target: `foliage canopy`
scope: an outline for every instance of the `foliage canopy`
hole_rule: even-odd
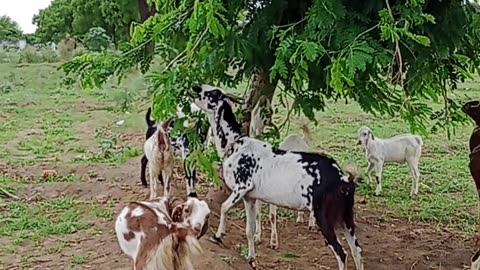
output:
[[[63,66],[66,73],[78,75],[84,87],[100,86],[109,76],[126,74],[133,65],[140,64],[143,71],[148,70],[152,57],[143,50],[151,41],[155,43],[155,54],[164,61],[163,68],[149,76],[157,91],[155,96],[156,114],[163,118],[173,114],[186,89],[198,82],[220,84],[235,87],[254,73],[268,73],[270,83],[284,85],[279,94],[281,98],[289,96],[294,98],[293,109],[300,110],[313,121],[315,110],[323,110],[327,99],[353,98],[367,112],[401,117],[410,123],[413,131],[427,132],[429,119],[436,119],[435,127],[448,126],[465,120],[456,102],[449,98],[449,91],[456,88],[457,83],[478,70],[480,43],[480,19],[477,5],[459,0],[355,1],[349,0],[261,0],[248,2],[241,0],[153,0],[157,13],[142,24],[135,27],[131,40],[123,46],[121,53],[86,54]],[[443,101],[444,110],[435,111],[426,104],[425,100]]]
[[[23,37],[23,34],[18,24],[8,16],[0,16],[0,41],[17,41]]]
[[[130,31],[130,24],[134,21],[138,20],[138,9],[136,1],[124,0],[113,0],[109,1],[97,0],[54,0],[48,7],[40,11],[33,19],[34,24],[38,27],[36,33],[39,38],[44,42],[58,42],[64,38],[67,34],[79,37],[83,37],[91,28],[98,27],[105,29],[107,34],[117,44],[128,40]]]

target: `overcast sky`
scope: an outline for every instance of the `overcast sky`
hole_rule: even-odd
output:
[[[0,15],[7,15],[19,24],[22,29],[24,33],[33,33],[36,28],[32,23],[33,14],[37,14],[39,10],[44,8],[48,6],[52,0],[0,0]]]

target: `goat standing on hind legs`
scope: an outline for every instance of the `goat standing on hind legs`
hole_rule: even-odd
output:
[[[222,90],[218,88],[206,85],[193,87],[190,94],[196,103],[207,115],[215,137],[215,143],[220,156],[224,157],[223,172],[225,183],[232,192],[226,201],[222,203],[219,224],[216,234],[211,240],[221,244],[221,237],[226,233],[226,224],[228,211],[236,204],[243,200],[246,211],[246,230],[248,245],[248,254],[247,259],[254,269],[256,265],[256,256],[254,236],[256,228],[256,201],[260,200],[266,203],[295,210],[314,211],[315,220],[337,261],[339,270],[347,270],[347,253],[339,241],[335,231],[337,225],[342,226],[357,270],[364,270],[362,251],[355,233],[354,210],[354,200],[356,184],[359,178],[358,172],[352,171],[345,174],[333,158],[319,153],[293,152],[276,149],[268,143],[243,135],[241,131],[242,127],[237,121],[232,108],[227,100],[232,98]],[[229,144],[229,151],[224,151]]]
[[[164,187],[164,192],[163,196],[169,196],[169,183],[173,170],[173,163],[174,159],[172,146],[169,140],[167,129],[174,118],[172,118],[164,122],[159,123],[155,132],[144,144],[144,150],[145,156],[148,161],[150,184],[150,199],[153,199],[157,197],[157,181],[161,181]]]
[[[466,103],[463,107],[463,111],[473,119],[476,124],[476,128],[474,129],[469,141],[470,157],[470,161],[469,166],[472,177],[474,180],[478,194],[480,195],[480,101],[471,101]],[[471,270],[480,270],[480,249],[471,257]],[[477,246],[479,244],[477,241]]]

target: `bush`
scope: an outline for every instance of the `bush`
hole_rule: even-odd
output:
[[[88,50],[98,52],[111,48],[113,44],[111,38],[106,34],[106,30],[100,27],[93,27],[86,33],[83,40],[83,44],[85,45]]]
[[[27,46],[24,50],[20,51],[20,58],[18,62],[21,63],[46,63],[44,62],[51,63],[58,62],[59,58],[56,52],[49,48],[43,48],[39,50],[32,46]]]
[[[20,58],[20,55],[18,51],[16,50],[6,49],[0,48],[0,63],[18,63]]]

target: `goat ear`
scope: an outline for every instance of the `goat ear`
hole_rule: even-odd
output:
[[[182,220],[182,214],[184,207],[184,205],[182,204],[177,206],[172,210],[172,212],[171,217],[174,223],[175,222],[181,222]]]
[[[165,130],[167,130],[168,127],[171,126],[172,123],[175,119],[175,117],[172,117],[162,123],[162,128]]]

